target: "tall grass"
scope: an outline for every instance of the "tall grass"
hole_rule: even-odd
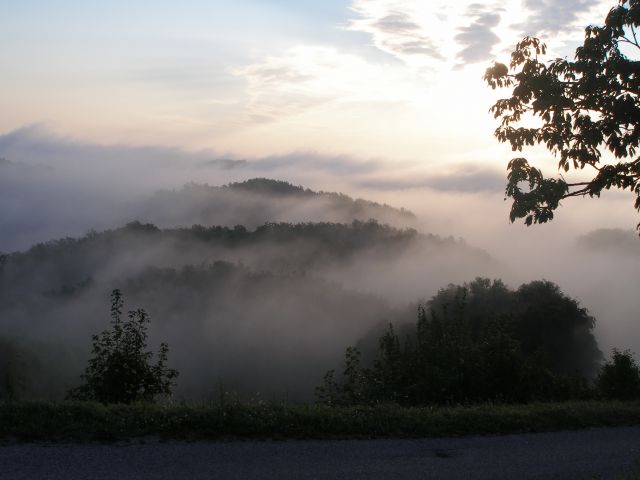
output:
[[[268,438],[283,439],[306,438],[357,438],[479,435],[546,431],[606,426],[635,425],[640,424],[640,402],[585,402],[539,403],[524,405],[503,405],[483,404],[474,406],[409,408],[390,405],[355,407],[329,407],[317,405],[294,405],[279,403],[234,403],[222,405],[107,405],[85,402],[48,403],[42,402],[18,402],[0,403],[0,438],[21,441],[109,441],[126,440],[149,436],[161,439],[208,440],[235,438]]]

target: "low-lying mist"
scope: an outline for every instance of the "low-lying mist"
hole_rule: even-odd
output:
[[[90,335],[107,327],[107,294],[115,287],[124,291],[129,308],[145,308],[154,320],[152,340],[170,342],[172,362],[182,373],[178,394],[187,398],[205,398],[219,381],[241,392],[260,391],[268,395],[287,395],[292,398],[308,398],[325,370],[339,358],[343,349],[379,323],[412,321],[398,299],[406,296],[396,278],[385,273],[416,261],[425,271],[441,272],[443,268],[489,270],[495,266],[487,254],[458,241],[423,234],[411,229],[400,230],[371,221],[347,224],[327,223],[286,224],[273,222],[251,230],[241,227],[202,227],[162,230],[150,224],[133,223],[119,229],[40,244],[23,253],[4,256],[0,270],[0,307],[3,334],[38,344],[64,345],[68,357],[76,353],[59,384],[70,385],[85,362]],[[379,278],[355,279],[354,272],[378,272]],[[421,284],[422,290],[438,288],[435,278]]]
[[[106,146],[79,142],[53,135],[43,127],[35,126],[0,135],[0,241],[0,253],[26,249],[36,243],[67,236],[79,236],[92,229],[99,230],[118,227],[135,220],[153,223],[161,227],[188,226],[194,224],[254,227],[270,221],[300,222],[309,221],[349,222],[354,219],[365,220],[372,218],[398,226],[410,225],[414,218],[410,213],[333,193],[319,194],[294,187],[303,181],[308,188],[325,189],[329,185],[343,185],[336,179],[374,174],[380,166],[374,162],[362,162],[348,157],[328,156],[306,153],[266,157],[250,160],[229,158],[211,151],[189,152],[174,148],[115,145]],[[265,188],[257,182],[221,188],[217,186],[267,176],[292,183],[285,190],[272,183]]]
[[[512,288],[535,279],[550,279],[597,318],[595,333],[605,355],[612,347],[640,350],[639,304],[640,241],[632,230],[637,222],[629,198],[613,193],[598,199],[577,199],[561,207],[553,223],[528,228],[508,222],[508,208],[493,171],[463,173],[457,177],[434,175],[430,181],[386,184],[378,180],[386,173],[379,163],[304,154],[250,161],[154,147],[115,147],[78,144],[27,130],[0,136],[0,251],[8,255],[0,257],[0,336],[22,345],[32,361],[31,395],[58,398],[78,382],[89,353],[91,335],[108,327],[108,298],[112,288],[122,289],[127,308],[145,308],[151,315],[151,346],[168,341],[170,363],[181,372],[177,397],[197,400],[215,395],[220,386],[247,394],[310,399],[325,370],[339,366],[344,349],[387,322],[415,324],[415,308],[450,283],[460,284],[478,277],[501,278]],[[266,176],[290,182],[264,180]]]

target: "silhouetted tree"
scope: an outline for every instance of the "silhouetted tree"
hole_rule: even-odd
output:
[[[601,354],[592,333],[594,319],[575,301],[565,296],[554,283],[543,281],[524,284],[515,292],[507,288],[501,281],[479,278],[467,284],[451,285],[442,289],[423,306],[419,307],[416,328],[402,344],[392,325],[379,339],[377,357],[370,368],[360,364],[360,352],[350,347],[346,353],[346,368],[340,384],[330,371],[325,378],[325,385],[317,398],[325,403],[341,403],[346,404],[380,402],[392,402],[415,405],[488,401],[520,402],[534,400],[558,400],[587,395],[587,381],[596,374]],[[338,392],[335,397],[327,396],[325,392]]]
[[[153,401],[156,397],[171,395],[174,384],[174,380],[178,375],[177,371],[167,367],[168,344],[161,344],[155,364],[151,364],[153,354],[147,350],[147,326],[150,320],[146,312],[142,309],[129,312],[126,320],[122,320],[123,299],[120,291],[116,289],[111,293],[111,329],[92,337],[93,349],[89,363],[82,377],[84,383],[69,392],[69,397],[73,399],[98,401],[104,403],[130,403],[138,401]]]
[[[614,349],[612,353],[612,358],[603,366],[597,382],[599,391],[603,397],[610,399],[628,400],[640,398],[640,371],[630,351],[619,351]]]
[[[640,63],[625,52],[640,50],[636,29],[640,23],[640,3],[633,0],[622,0],[607,15],[604,26],[587,26],[583,45],[576,49],[574,61],[559,58],[547,63],[540,60],[547,47],[537,38],[525,37],[512,53],[509,66],[496,62],[483,77],[492,88],[513,87],[510,97],[498,100],[491,110],[502,122],[494,133],[500,142],[508,142],[514,151],[522,151],[523,147],[542,144],[559,159],[559,168],[563,170],[593,168],[594,174],[590,180],[570,183],[563,178],[545,178],[540,170],[530,165],[524,157],[510,160],[506,194],[513,199],[510,216],[511,222],[523,217],[527,225],[550,221],[561,200],[577,196],[599,196],[603,189],[617,188],[635,193],[635,208],[640,210],[640,160],[636,154],[640,141]],[[615,162],[602,163],[603,153],[613,155]],[[540,119],[538,126],[529,126],[529,117]]]
[[[592,332],[595,325],[595,319],[573,299],[563,294],[557,285],[548,281],[533,281],[520,287],[515,293],[515,323],[517,336],[525,353],[530,354],[538,353],[543,364],[560,373],[570,374],[577,373],[582,377],[592,378],[596,375],[602,356]]]

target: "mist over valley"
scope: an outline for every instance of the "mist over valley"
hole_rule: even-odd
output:
[[[390,181],[385,165],[375,160],[302,153],[243,160],[208,151],[190,152],[173,148],[90,144],[59,137],[40,127],[29,127],[0,136],[0,252],[0,325],[8,350],[21,351],[30,379],[23,387],[26,397],[60,399],[76,384],[90,353],[90,336],[109,327],[108,296],[115,287],[123,292],[127,309],[144,308],[151,316],[150,341],[170,343],[170,363],[181,373],[175,393],[177,399],[195,400],[211,398],[222,387],[249,397],[258,393],[273,398],[312,399],[326,369],[340,369],[344,350],[351,345],[363,345],[365,362],[373,362],[378,338],[391,322],[402,332],[412,332],[418,309],[449,284],[461,285],[478,277],[503,280],[511,289],[542,278],[556,283],[563,292],[576,300],[596,319],[594,331],[601,351],[606,355],[612,348],[635,349],[640,342],[636,286],[640,280],[640,261],[634,233],[620,228],[629,224],[629,217],[618,213],[624,209],[622,199],[613,194],[590,205],[589,212],[567,206],[564,221],[529,229],[508,223],[499,185],[502,174],[492,169],[454,167],[446,174],[421,173],[412,180]]]

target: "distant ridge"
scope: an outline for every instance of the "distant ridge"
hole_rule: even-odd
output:
[[[324,222],[302,223],[297,224],[268,222],[252,230],[240,225],[232,227],[195,225],[184,228],[159,228],[152,224],[135,221],[116,229],[99,232],[92,231],[81,237],[52,240],[38,244],[25,251],[4,255],[0,264],[0,286],[7,292],[19,284],[18,278],[30,283],[42,278],[39,269],[57,273],[47,276],[55,283],[76,278],[72,283],[79,282],[88,277],[94,277],[102,268],[114,273],[114,265],[121,265],[115,258],[132,256],[138,259],[133,263],[140,268],[167,264],[166,257],[172,257],[171,265],[200,264],[215,259],[231,260],[245,257],[247,250],[264,249],[263,253],[252,261],[243,259],[250,266],[259,266],[262,271],[267,265],[272,268],[301,271],[375,251],[384,256],[398,256],[411,246],[420,245],[439,250],[455,250],[488,260],[487,253],[467,246],[464,242],[429,234],[422,234],[411,228],[399,229],[370,220],[365,222],[355,220],[349,224]],[[129,262],[123,269],[130,272],[136,268]],[[42,291],[51,287],[42,285],[35,291]],[[3,275],[10,271],[12,275]]]
[[[255,193],[278,195],[301,195],[312,196],[317,193],[301,186],[297,186],[285,181],[266,178],[255,178],[240,182],[234,182],[222,187],[242,191],[247,191]]]
[[[576,242],[579,247],[593,251],[604,252],[616,254],[636,255],[640,256],[640,239],[637,233],[631,230],[612,228],[614,229],[603,229],[605,228],[592,231],[579,237]]]
[[[382,204],[372,201],[359,198],[354,199],[346,194],[336,192],[316,191],[304,187],[300,185],[296,186],[288,182],[284,181],[265,178],[254,178],[241,182],[231,183],[223,187],[235,190],[264,194],[286,196],[300,196],[311,197],[318,196],[332,199],[337,202],[347,203],[352,202],[356,205],[363,207],[367,207],[378,209],[387,210],[407,219],[414,220],[417,218],[414,213],[402,207],[398,208],[392,207],[386,204]]]
[[[255,178],[222,186],[212,186],[207,184],[193,183],[186,184],[179,190],[160,190],[131,208],[132,218],[164,227],[189,226],[193,224],[233,226],[238,224],[253,228],[268,222],[319,222],[350,223],[355,220],[366,221],[372,218],[382,223],[398,227],[415,226],[417,216],[408,210],[349,196],[341,193],[316,191],[284,181],[265,178]]]

